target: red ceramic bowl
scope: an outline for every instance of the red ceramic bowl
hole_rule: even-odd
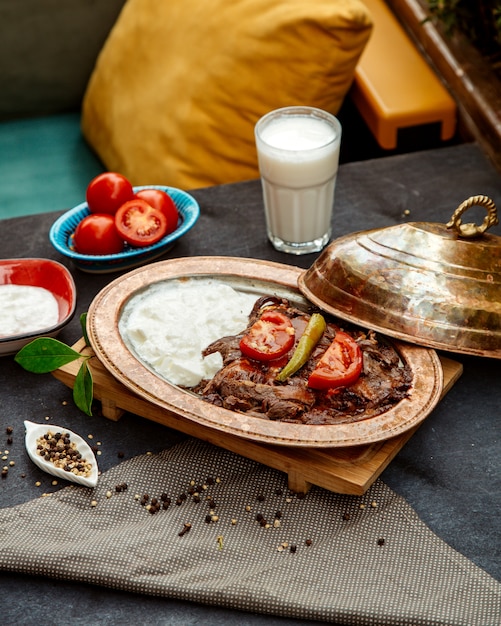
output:
[[[55,337],[59,332],[72,318],[75,312],[76,304],[76,288],[71,274],[66,267],[59,263],[48,259],[34,258],[0,259],[0,285],[25,285],[45,288],[52,293],[58,303],[58,321],[53,326],[42,328],[23,334],[2,336],[1,319],[0,323],[0,356],[15,353],[33,339],[40,336]]]

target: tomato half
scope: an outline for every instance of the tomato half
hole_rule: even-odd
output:
[[[177,229],[179,216],[178,211],[174,202],[170,196],[165,191],[158,189],[151,188],[149,189],[144,189],[136,192],[135,197],[144,200],[153,207],[161,211],[165,215],[167,222],[167,235]]]
[[[261,316],[259,320],[255,322],[243,337],[240,342],[240,350],[246,356],[253,359],[263,361],[270,361],[279,358],[287,353],[294,346],[295,331],[291,321],[286,315],[276,311],[265,311]]]
[[[115,221],[113,216],[106,214],[92,214],[83,218],[77,225],[73,238],[73,244],[76,251],[81,254],[98,255],[115,254],[121,252],[124,246],[124,242],[118,233],[115,225]]]
[[[123,175],[113,172],[105,172],[92,179],[87,188],[86,193],[86,199],[90,213],[109,214],[114,215],[121,205],[134,197],[134,193],[131,183]]]
[[[139,199],[134,199],[123,204],[118,210],[115,216],[115,222],[117,230],[124,240],[134,246],[145,246],[154,244],[164,237],[167,231],[167,221],[163,213],[149,205],[146,201]]]
[[[353,338],[343,331],[338,331],[334,339],[326,351],[322,356],[308,379],[308,386],[315,389],[325,389],[349,386],[357,381],[362,371],[363,360],[362,353],[359,346]]]

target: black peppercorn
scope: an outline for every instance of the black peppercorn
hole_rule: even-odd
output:
[[[183,529],[179,532],[178,536],[181,537],[185,535],[191,528],[191,524],[189,523],[185,523]]]

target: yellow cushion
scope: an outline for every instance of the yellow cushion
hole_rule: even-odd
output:
[[[369,37],[372,25],[370,15],[361,0],[128,0],[106,42],[94,68],[83,102],[82,127],[84,135],[108,169],[121,172],[135,184],[164,184],[186,189],[258,178],[258,170],[253,127],[260,116],[275,108],[299,104],[319,107],[336,114],[352,82],[357,61]]]

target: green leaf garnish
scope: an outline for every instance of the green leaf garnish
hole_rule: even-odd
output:
[[[80,323],[83,336],[86,346],[90,346],[89,338],[88,337],[86,324],[87,316],[87,312],[85,312],[81,314],[80,319]]]
[[[25,369],[33,373],[49,373],[75,360],[82,359],[82,363],[76,375],[73,390],[73,398],[76,406],[86,414],[92,416],[91,408],[93,399],[93,381],[92,374],[88,366],[89,356],[83,355],[57,339],[45,337],[41,337],[34,340],[26,345],[15,355],[14,360]],[[85,313],[80,318],[82,329],[85,329]],[[88,345],[87,335],[85,333],[85,339]]]
[[[16,355],[14,360],[28,371],[35,373],[46,373],[51,372],[68,363],[81,358],[81,354],[65,344],[53,338],[42,337],[34,340],[23,347]]]
[[[92,417],[92,409],[91,411],[93,396],[93,381],[91,372],[88,366],[87,360],[83,361],[75,379],[73,391],[73,398],[76,406],[86,414]]]

